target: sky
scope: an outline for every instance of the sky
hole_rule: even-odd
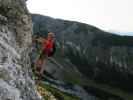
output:
[[[27,2],[27,6],[30,12],[44,15],[52,17],[57,18],[68,20],[71,20],[86,23],[97,27],[102,29],[103,30],[109,31],[124,32],[122,33],[129,32],[133,32],[133,0],[28,0]]]

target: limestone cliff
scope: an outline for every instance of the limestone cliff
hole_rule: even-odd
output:
[[[40,100],[38,95],[37,95],[35,86],[34,82],[31,77],[32,73],[31,70],[29,54],[30,53],[32,28],[31,18],[26,6],[25,0],[0,0],[0,100]]]

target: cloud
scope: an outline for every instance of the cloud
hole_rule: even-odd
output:
[[[113,30],[128,31],[128,32],[131,31],[133,32],[133,12],[133,8],[132,3],[133,5],[133,0],[28,0],[27,3],[29,10],[33,13],[37,13],[49,16],[56,18],[60,18],[68,20],[72,20],[82,22],[96,26],[104,30],[109,30],[109,29]]]

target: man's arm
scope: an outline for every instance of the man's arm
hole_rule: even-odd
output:
[[[38,38],[34,40],[38,41],[36,42],[43,43],[44,39],[45,38]]]

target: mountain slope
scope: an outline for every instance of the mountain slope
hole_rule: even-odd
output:
[[[132,68],[133,62],[133,37],[129,36],[121,36],[106,32],[103,31],[93,26],[88,25],[83,23],[76,22],[50,18],[50,17],[34,14],[33,13],[32,18],[34,25],[34,34],[38,36],[37,32],[40,32],[39,36],[40,35],[46,35],[46,32],[51,31],[49,32],[54,32],[56,35],[58,47],[56,54],[54,57],[57,61],[62,67],[60,70],[59,68],[54,66],[49,68],[49,66],[46,67],[46,71],[48,71],[54,77],[61,80],[66,81],[66,80],[70,82],[70,81],[75,83],[82,84],[82,79],[92,80],[98,84],[106,84],[113,87],[118,88],[119,88],[125,91],[132,92],[133,88],[132,86],[133,82],[133,66]],[[64,47],[64,53],[63,57],[61,54],[62,50],[61,46],[63,45]],[[73,74],[75,76],[72,78]]]

